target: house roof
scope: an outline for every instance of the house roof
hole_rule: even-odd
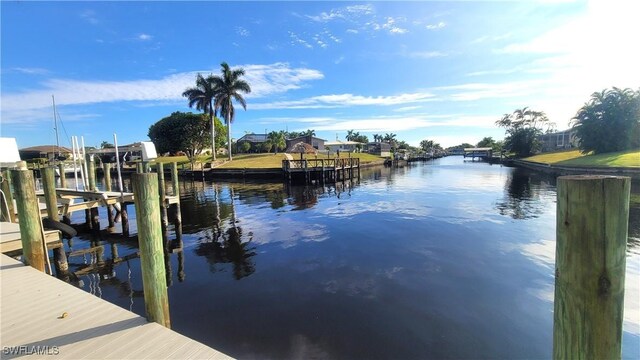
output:
[[[364,144],[364,143],[353,141],[345,141],[338,140],[330,142],[325,142],[325,146],[340,145],[351,145]]]
[[[256,143],[260,142],[264,142],[267,141],[267,134],[245,134],[245,135],[238,139],[237,141],[247,141]]]
[[[58,147],[55,145],[43,145],[41,146],[36,146],[24,148],[23,148],[18,151],[25,152],[29,152],[50,153],[55,153],[59,151],[62,153],[70,153],[73,151],[70,149],[62,146]]]
[[[294,138],[290,138],[286,140],[288,141],[292,141],[304,139],[307,139],[308,136],[304,135],[306,136],[301,136]],[[313,139],[324,141],[326,142],[326,140],[324,139],[313,136],[310,137]]]

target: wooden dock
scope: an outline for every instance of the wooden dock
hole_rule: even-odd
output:
[[[305,183],[309,183],[313,180],[325,182],[333,182],[342,181],[360,176],[360,158],[336,158],[334,159],[312,159],[290,160],[282,160],[282,166],[283,174],[290,182],[298,179],[303,178]]]
[[[123,193],[114,191],[91,191],[75,190],[63,188],[56,188],[55,190],[59,205],[62,207],[61,215],[69,217],[73,212],[101,207],[111,205],[115,205],[119,203],[134,203],[134,193],[126,192]],[[166,205],[178,204],[179,200],[177,196],[166,196]],[[38,197],[44,197],[44,191],[40,190],[35,192]],[[41,207],[41,214],[46,217],[46,207]]]
[[[0,308],[2,319],[0,326],[0,337],[2,341],[2,359],[9,359],[28,355],[32,358],[101,359],[169,359],[173,358],[226,359],[231,357],[155,323],[149,322],[144,318],[101,299],[82,290],[27,266],[5,255],[0,255],[0,279],[1,295]]]
[[[19,224],[7,222],[0,222],[0,253],[18,254],[22,252],[22,245]],[[50,249],[62,246],[60,231],[54,230],[44,230],[47,247]]]

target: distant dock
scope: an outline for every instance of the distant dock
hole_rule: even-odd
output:
[[[360,158],[336,158],[334,159],[316,159],[282,160],[282,170],[286,179],[290,182],[296,182],[302,180],[306,183],[310,183],[313,179],[320,182],[331,182],[343,181],[360,176]]]

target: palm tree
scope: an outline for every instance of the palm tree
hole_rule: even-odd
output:
[[[355,134],[355,130],[348,130],[347,133],[346,137],[345,137],[347,141],[351,141],[354,138]]]
[[[311,129],[304,131],[299,135],[302,136],[314,136],[316,135],[315,130]]]
[[[246,111],[246,102],[241,93],[247,94],[251,92],[250,84],[240,78],[246,73],[242,68],[232,70],[226,62],[221,63],[221,76],[213,76],[211,77],[215,90],[215,109],[220,111],[221,116],[224,118],[227,126],[228,140],[228,150],[229,160],[232,160],[231,141],[231,127],[235,114],[233,103],[234,98]]]
[[[209,114],[211,125],[212,155],[212,160],[216,161],[215,128],[214,120],[215,110],[213,103],[216,92],[216,88],[211,75],[205,79],[199,72],[196,78],[196,87],[188,88],[182,93],[182,96],[188,98],[189,102],[189,107],[191,108],[195,105],[196,109],[201,110],[205,113]]]
[[[274,146],[274,153],[277,154],[279,148],[281,149],[286,147],[285,131],[272,131],[267,136],[269,140]]]

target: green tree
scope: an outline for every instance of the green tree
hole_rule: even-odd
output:
[[[237,145],[238,151],[239,152],[244,153],[248,153],[251,149],[251,143],[248,141],[242,141]]]
[[[550,127],[554,125],[549,121],[545,113],[540,111],[536,111],[526,108],[516,110],[511,114],[506,114],[499,120],[495,124],[506,129],[506,136],[504,142],[504,148],[509,151],[515,153],[516,157],[524,157],[532,155],[540,150],[542,144],[539,137],[543,134],[543,126]]]
[[[215,110],[213,102],[216,94],[216,88],[213,80],[213,76],[211,75],[205,78],[200,74],[198,72],[196,79],[196,87],[188,88],[182,93],[182,96],[188,98],[190,108],[195,106],[197,110],[200,110],[209,115],[211,136],[210,143],[216,142],[216,135],[215,137],[216,128],[214,120]],[[212,160],[215,161],[216,157],[217,143],[212,148]]]
[[[233,122],[235,115],[233,100],[239,103],[246,111],[246,102],[242,94],[247,94],[251,92],[250,85],[244,80],[240,78],[245,75],[244,69],[240,68],[232,70],[226,62],[221,63],[221,76],[212,76],[210,81],[214,84],[215,94],[215,108],[219,110],[221,115],[225,120],[227,126],[228,146],[228,152],[229,160],[232,160],[231,141],[231,123]]]
[[[261,146],[261,150],[266,153],[270,152],[270,151],[273,146],[273,142],[272,144],[271,140],[266,140],[268,141],[263,142]]]
[[[593,93],[590,100],[580,109],[572,120],[573,126],[577,134],[579,147],[583,153],[591,152],[598,153],[615,152],[640,147],[640,88],[636,91],[629,89],[620,89],[615,87],[611,89]]]
[[[102,141],[100,147],[101,149],[114,148],[114,145],[106,141]]]
[[[274,151],[277,155],[278,150],[283,150],[286,146],[286,133],[283,131],[271,131],[267,136],[269,140],[273,146]]]
[[[315,136],[316,134],[315,130],[311,129],[308,129],[308,130],[301,132],[299,136]]]
[[[158,153],[176,153],[179,151],[184,151],[192,161],[202,152],[202,149],[211,145],[211,140],[208,135],[208,120],[205,115],[195,114],[193,113],[175,112],[168,116],[158,121],[149,128],[148,136],[155,145]],[[214,121],[221,127],[222,125],[219,119],[214,118]]]
[[[360,134],[358,133],[353,130],[348,130],[346,135],[345,138],[348,141],[352,141],[355,137],[356,136]]]

